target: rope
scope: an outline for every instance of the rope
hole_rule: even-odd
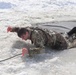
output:
[[[47,25],[43,24],[45,25],[41,24],[43,25],[37,24],[35,24],[39,27],[40,26],[44,26],[55,27],[62,28],[70,30],[70,28],[62,26],[52,25]]]
[[[51,25],[45,25],[43,26],[48,26],[55,27],[62,28],[70,30],[71,29],[63,26]]]
[[[4,62],[5,61],[13,58],[22,54],[22,53],[15,55],[11,57],[1,60],[0,61],[0,62]]]

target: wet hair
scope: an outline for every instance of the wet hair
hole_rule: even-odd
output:
[[[30,32],[25,28],[23,28],[19,29],[19,31],[17,33],[18,36],[21,37],[21,35],[26,34],[26,32]]]

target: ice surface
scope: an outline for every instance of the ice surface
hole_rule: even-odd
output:
[[[17,37],[16,33],[7,33],[6,29],[7,29],[8,25],[9,26],[15,27],[13,26],[23,27],[35,25],[35,23],[37,23],[42,27],[47,27],[43,25],[52,25],[63,26],[68,28],[71,29],[75,26],[76,26],[76,0],[0,0],[0,3],[3,3],[3,8],[1,5],[0,12],[0,60],[2,60],[6,58],[10,57],[16,54],[21,53],[21,49],[24,47],[29,46],[25,44],[27,43],[30,44],[30,41],[28,41],[26,42]],[[76,75],[76,48],[71,48],[73,49],[70,49],[62,51],[55,51],[49,52],[37,55],[34,57],[33,58],[18,56],[4,62],[0,62],[0,75]],[[54,29],[60,32],[66,32],[70,30],[68,30],[63,28],[59,28],[47,26],[49,27],[46,28],[50,29]],[[6,5],[7,4],[9,5]]]

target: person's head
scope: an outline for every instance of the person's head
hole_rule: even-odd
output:
[[[29,31],[25,28],[20,28],[22,29],[19,29],[18,33],[17,31],[18,36],[24,40],[30,39],[29,38]]]
[[[17,32],[17,35],[24,40],[26,40],[30,38],[30,36],[29,31],[25,28],[21,28],[8,26],[7,31],[8,32]]]

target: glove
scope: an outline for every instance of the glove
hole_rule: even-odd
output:
[[[9,26],[7,29],[7,32],[11,32],[12,31],[12,27]]]
[[[23,48],[22,51],[22,56],[25,56],[23,55],[28,54],[28,49],[27,48]]]

